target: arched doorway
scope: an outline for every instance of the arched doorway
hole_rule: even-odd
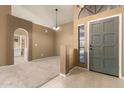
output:
[[[11,15],[8,15],[8,22],[9,22],[8,26],[7,30],[8,28],[7,36],[8,34],[7,38],[8,36],[7,43],[7,65],[13,65],[14,63],[14,43],[13,45],[14,39],[14,33],[16,29],[20,28],[26,31],[27,33],[28,31],[28,44],[29,42],[28,47],[28,51],[27,49],[28,53],[28,61],[31,61],[32,59],[32,22],[19,18]]]
[[[14,43],[13,41],[14,45],[14,64],[22,63],[27,62],[28,62],[29,58],[28,60],[28,54],[29,40],[28,31],[24,30],[26,29],[21,28],[17,28],[14,32]]]

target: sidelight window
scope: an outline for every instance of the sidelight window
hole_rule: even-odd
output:
[[[79,62],[82,64],[86,63],[85,62],[85,60],[84,55],[85,57],[84,52],[85,46],[84,48],[85,43],[84,30],[84,25],[82,25],[78,27],[78,31],[79,37],[78,42],[79,42],[78,46],[79,44],[78,49],[79,47]]]

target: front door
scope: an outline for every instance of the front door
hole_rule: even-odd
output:
[[[110,18],[98,21],[92,22],[91,21],[89,28],[90,26],[89,34],[90,32],[89,51],[89,60],[90,58],[89,62],[90,70],[91,70],[104,73],[116,76],[120,75],[119,74],[119,17],[112,17],[114,18]]]

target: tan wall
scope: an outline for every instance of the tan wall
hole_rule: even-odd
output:
[[[11,14],[11,5],[0,5],[0,14]]]
[[[73,23],[69,23],[61,25],[61,30],[63,31],[57,32],[55,35],[55,32],[48,28],[48,33],[41,32],[41,29],[47,28],[39,25],[33,24],[31,24],[33,23],[26,20],[16,17],[9,15],[7,15],[11,13],[11,6],[0,6],[0,13],[1,11],[0,18],[0,37],[0,44],[1,42],[0,49],[1,49],[0,56],[0,65],[14,64],[13,63],[13,39],[14,31],[18,28],[22,28],[28,31],[30,36],[30,45],[31,43],[30,51],[29,56],[30,54],[30,60],[44,57],[54,56],[56,51],[55,48],[57,48],[57,54],[59,54],[59,46],[65,44],[63,45],[68,45],[70,47],[72,44],[72,40],[71,42],[72,37],[73,27]],[[69,49],[70,53],[69,51],[70,56],[71,54],[70,59],[74,58],[73,57],[73,49]],[[71,69],[74,65],[73,64],[73,60],[71,60],[69,64]],[[35,46],[36,43],[39,46]],[[57,44],[56,42],[57,39]],[[32,54],[31,52],[32,50]]]
[[[40,25],[34,24],[33,23],[33,27],[32,38],[33,36],[32,41],[33,39],[32,46],[32,59],[36,59],[45,57],[54,56],[55,56],[55,31],[52,30],[46,27]],[[44,32],[43,29],[47,29],[48,31],[49,32]],[[37,46],[34,45],[37,44]]]
[[[60,55],[60,46],[65,45],[71,48],[72,46],[72,41],[73,43],[72,38],[73,26],[73,22],[69,22],[71,23],[65,23],[67,24],[60,25],[60,29],[61,27],[60,31],[56,32],[56,55]]]
[[[0,66],[5,65],[13,64],[14,61],[13,61],[14,56],[13,51],[14,53],[13,46],[13,39],[14,31],[18,28],[22,28],[29,32],[28,35],[29,33],[29,44],[30,42],[29,49],[29,60],[45,57],[54,56],[55,54],[55,32],[48,28],[46,29],[48,29],[48,33],[41,32],[41,29],[47,28],[39,25],[37,25],[32,23],[32,22],[16,17],[10,15],[11,11],[11,6],[0,6],[0,37]],[[38,44],[38,46],[36,47],[33,45]]]
[[[0,5],[0,67],[2,65],[6,65],[7,63],[7,57],[6,59],[7,52],[7,48],[6,50],[7,46],[7,15],[11,13],[11,6],[6,6]]]
[[[0,15],[0,67],[2,65],[6,65],[7,63],[6,54],[7,56],[7,48],[6,50],[7,46],[7,15],[1,14]]]
[[[60,55],[60,47],[62,46],[66,46],[68,51],[66,52],[68,52],[67,56],[68,54],[69,68],[69,69],[73,68],[75,65],[73,61],[73,51],[72,46],[73,38],[72,40],[73,36],[72,38],[73,34],[73,22],[69,22],[71,23],[65,23],[67,24],[60,25],[60,29],[61,27],[60,31],[56,32],[56,54],[57,56]]]
[[[8,42],[9,46],[8,51],[8,61],[9,63],[7,64],[13,64],[13,48],[12,50],[13,45],[12,47],[13,37],[14,32],[17,28],[21,28],[24,29],[28,32],[29,38],[29,61],[32,60],[42,58],[44,57],[55,56],[55,32],[52,30],[46,27],[40,25],[34,24],[32,22],[19,18],[13,16],[9,16],[9,26],[10,32],[9,30],[9,34],[8,38],[9,36]],[[48,32],[47,33],[43,32],[43,29],[48,29]],[[34,45],[37,44],[37,46]],[[11,24],[12,23],[14,24]]]
[[[19,18],[14,16],[8,15],[8,19],[7,17],[8,21],[7,26],[7,64],[10,65],[14,64],[14,48],[13,44],[14,36],[14,32],[19,28],[26,30],[28,33],[29,42],[28,40],[29,44],[28,51],[28,59],[29,61],[32,60],[32,22]]]
[[[83,18],[78,19],[78,14],[80,10],[80,9],[75,6],[74,9],[75,13],[74,11],[75,15],[74,13],[74,30],[73,34],[74,32],[73,37],[74,41],[73,46],[74,48],[78,49],[78,30],[77,26],[80,24],[84,24],[85,28],[84,27],[85,33],[85,35],[87,39],[88,29],[88,21],[97,19],[110,16],[115,15],[122,13],[124,16],[124,7],[114,9],[99,13],[95,15],[91,16],[90,16]],[[122,73],[124,77],[124,58],[123,56],[122,58],[123,58],[122,67]],[[86,39],[85,47],[87,48],[87,46],[88,40]],[[124,47],[124,36],[123,36],[123,40],[122,43],[123,41],[123,46],[122,47]],[[122,55],[123,54],[124,57],[124,49],[124,48],[123,49]],[[124,17],[123,15],[123,20],[122,20],[124,23]],[[122,23],[123,29],[124,32],[124,27]],[[87,54],[87,49],[85,51]],[[122,34],[124,35],[124,33]]]

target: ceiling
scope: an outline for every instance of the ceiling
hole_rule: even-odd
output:
[[[62,24],[70,22],[73,20],[73,6],[71,5],[13,5],[12,8],[12,15],[28,20],[33,22],[34,23],[46,26],[52,28],[54,25],[55,27],[55,10],[57,7],[58,11],[58,23],[59,25]]]

